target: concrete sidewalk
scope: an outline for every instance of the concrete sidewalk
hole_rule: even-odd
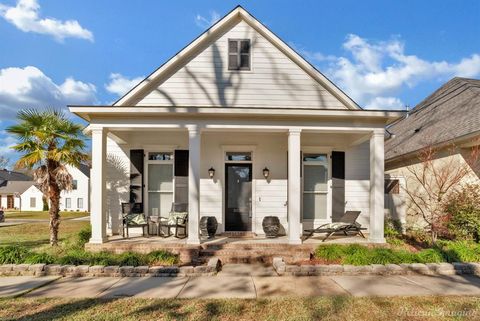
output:
[[[406,296],[429,295],[480,295],[480,278],[472,276],[451,276],[435,277],[415,275],[409,276],[345,276],[321,277],[239,276],[219,275],[210,277],[131,277],[127,278],[91,277],[72,278],[68,277],[57,279],[50,277],[0,277],[0,297],[17,296],[28,292],[25,297],[100,297],[107,298],[130,297],[157,298],[252,298],[298,296],[317,296],[340,295],[367,296]]]

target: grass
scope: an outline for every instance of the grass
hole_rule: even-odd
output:
[[[343,264],[358,265],[381,264],[421,263],[460,262],[480,262],[480,244],[466,241],[440,241],[436,246],[418,251],[414,252],[401,248],[389,248],[369,247],[357,244],[346,245],[336,244],[318,246],[315,252],[315,259],[319,260],[326,264]]]
[[[5,214],[6,220],[11,219],[44,219],[49,220],[49,213],[46,211],[6,211]],[[69,219],[82,217],[89,216],[89,212],[66,211],[68,212],[60,212],[61,219]]]
[[[279,320],[373,320],[478,320],[480,316],[480,299],[473,297],[395,297],[385,298],[373,297],[365,298],[343,297],[328,297],[304,298],[292,297],[294,298],[248,300],[242,299],[202,300],[121,298],[117,299],[32,299],[26,298],[0,299],[0,320],[132,320],[136,321],[145,320],[240,320]]]
[[[39,222],[37,223],[31,223],[5,227],[0,227],[0,245],[20,245],[33,250],[44,250],[50,248],[49,243],[49,222]],[[89,221],[76,221],[66,220],[61,222],[59,233],[60,242],[63,243],[71,241],[75,238],[79,231],[89,225]]]
[[[146,254],[135,253],[129,252],[121,254],[115,254],[108,252],[92,253],[84,251],[84,245],[90,238],[89,221],[81,221],[63,220],[60,225],[59,236],[60,240],[58,248],[49,246],[49,227],[48,222],[38,222],[0,228],[0,264],[40,263],[53,264],[51,263],[64,264],[81,265],[85,264],[90,265],[127,265],[131,266],[148,265],[172,265],[178,263],[179,259],[178,256],[166,251],[157,251]]]

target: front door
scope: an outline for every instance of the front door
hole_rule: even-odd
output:
[[[251,208],[252,198],[252,164],[237,164],[227,163],[225,166],[225,178],[226,184],[225,199],[225,231],[251,231],[252,227],[252,212]]]
[[[12,195],[7,195],[7,209],[11,209],[14,208],[14,196]]]
[[[303,153],[303,215],[304,229],[311,228],[330,221],[329,210],[328,206],[329,200],[329,181],[330,177],[329,170],[329,155],[326,153]]]

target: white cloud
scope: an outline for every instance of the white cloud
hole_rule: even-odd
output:
[[[480,54],[473,54],[469,57],[464,58],[457,62],[437,61],[430,61],[405,52],[405,44],[398,36],[386,41],[372,41],[353,34],[349,34],[342,46],[346,52],[346,56],[334,57],[310,52],[305,56],[317,62],[327,64],[327,75],[361,105],[367,108],[393,109],[400,108],[405,104],[396,96],[406,87],[410,88],[423,81],[427,81],[432,79],[445,81],[454,76],[467,77],[475,77],[480,75]]]
[[[12,158],[13,155],[14,157],[15,152],[11,147],[17,144],[17,142],[14,136],[10,136],[6,136],[0,137],[0,155],[1,155],[8,158]]]
[[[69,77],[62,84],[57,84],[48,77],[40,70],[33,66],[28,66],[24,68],[10,67],[11,68],[0,69],[0,113],[2,120],[13,119],[19,109],[28,108],[44,108],[49,107],[62,108],[69,104],[91,104],[96,102],[96,89],[93,84],[82,82]]]
[[[18,1],[15,7],[0,4],[0,16],[24,32],[31,32],[53,36],[57,41],[62,41],[66,38],[76,38],[85,39],[93,42],[94,38],[92,32],[84,28],[75,20],[69,20],[63,21],[52,18],[41,18],[39,14],[40,6],[36,0],[18,0]]]
[[[109,79],[110,77],[110,82],[104,87],[111,93],[121,96],[125,95],[126,93],[143,80],[145,77],[142,76],[130,79],[118,73],[111,73]]]
[[[208,14],[211,16],[207,17],[203,16],[199,14],[198,13],[195,17],[195,22],[197,26],[203,29],[204,29],[208,28],[214,24],[220,19],[220,15],[216,11],[212,11]]]

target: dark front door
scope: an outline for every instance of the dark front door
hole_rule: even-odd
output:
[[[14,196],[12,195],[7,195],[7,209],[11,209],[14,208]]]
[[[252,164],[225,164],[226,197],[225,208],[225,231],[251,231],[252,225],[251,205],[252,197]]]

